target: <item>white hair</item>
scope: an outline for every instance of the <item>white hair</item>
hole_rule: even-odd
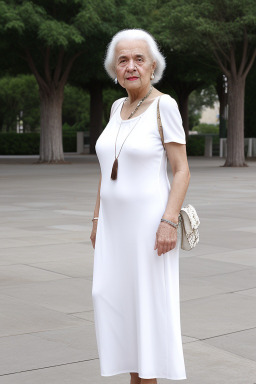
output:
[[[166,65],[164,57],[160,51],[158,46],[155,40],[151,34],[142,29],[124,29],[115,34],[112,39],[107,48],[106,55],[104,63],[104,67],[109,75],[113,80],[116,78],[115,67],[115,50],[116,46],[120,41],[125,40],[143,40],[147,43],[149,50],[151,54],[151,58],[156,62],[156,68],[154,72],[154,79],[150,81],[153,84],[159,82],[161,79]]]

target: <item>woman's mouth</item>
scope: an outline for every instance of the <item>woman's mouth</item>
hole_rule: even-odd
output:
[[[134,81],[138,79],[139,78],[134,76],[132,77],[128,77],[127,80],[130,81]]]

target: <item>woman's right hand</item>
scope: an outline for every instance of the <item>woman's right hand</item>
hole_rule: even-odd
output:
[[[95,244],[96,238],[97,228],[98,220],[93,220],[93,226],[90,237],[92,244],[93,248],[95,248]]]

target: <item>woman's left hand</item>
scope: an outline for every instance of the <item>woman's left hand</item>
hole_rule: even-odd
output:
[[[154,250],[158,249],[158,256],[159,256],[175,248],[177,241],[177,229],[176,229],[169,224],[162,221],[159,225],[158,230],[156,233],[156,237]]]

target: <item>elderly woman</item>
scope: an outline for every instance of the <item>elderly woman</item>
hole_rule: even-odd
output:
[[[101,172],[90,240],[94,249],[94,263],[92,293],[95,321],[95,328],[100,364],[101,376],[109,376],[129,372],[131,376],[131,384],[156,384],[158,378],[177,380],[186,379],[181,334],[179,288],[179,252],[181,241],[180,225],[178,226],[178,216],[184,200],[189,183],[190,175],[186,154],[186,141],[181,118],[176,101],[168,95],[160,92],[151,85],[160,81],[165,67],[165,61],[153,37],[143,29],[122,30],[114,36],[108,47],[105,62],[105,68],[109,75],[127,91],[127,97],[114,101],[109,122],[99,137],[95,146],[100,165]],[[157,120],[158,101],[164,139],[164,148],[162,143]],[[167,157],[171,165],[173,176],[171,186],[167,174]]]

